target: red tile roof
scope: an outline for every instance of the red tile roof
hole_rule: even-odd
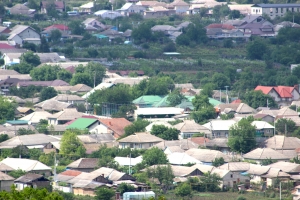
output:
[[[295,88],[294,87],[286,86],[278,86],[274,87],[270,86],[258,86],[254,89],[257,91],[260,90],[265,94],[269,94],[269,92],[273,89],[278,93],[281,98],[291,98],[293,97],[292,92]]]
[[[45,28],[44,29],[44,30],[53,29],[57,29],[62,31],[66,31],[69,30],[69,27],[63,24],[56,24],[49,26]]]
[[[119,138],[121,136],[125,133],[124,128],[127,126],[132,124],[132,123],[124,118],[113,118],[111,119],[99,119],[100,122],[108,128],[113,131],[114,135],[115,138]]]
[[[241,103],[243,102],[239,99],[237,99],[233,101],[232,100],[231,104],[240,103]]]
[[[81,171],[73,170],[67,170],[61,173],[60,174],[60,175],[73,176],[75,176],[73,177],[77,176],[82,173]]]
[[[254,90],[256,91],[260,90],[265,94],[269,94],[269,92],[274,88],[270,86],[257,86]]]
[[[206,144],[207,142],[211,141],[207,138],[201,137],[193,137],[188,139],[195,143],[201,146],[204,146],[204,140]]]
[[[0,43],[0,49],[14,49],[16,48],[12,46],[5,43]]]

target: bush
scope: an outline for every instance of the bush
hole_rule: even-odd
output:
[[[244,196],[240,196],[236,199],[239,200],[247,200]]]

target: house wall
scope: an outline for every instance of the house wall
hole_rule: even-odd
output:
[[[96,133],[101,133],[99,129],[100,127],[101,126],[99,120],[97,123],[96,121],[93,125],[88,128],[88,129],[90,133],[93,133],[98,134]]]
[[[272,19],[276,18],[278,15],[278,17],[282,17],[284,16],[286,12],[290,11],[291,12],[300,12],[300,8],[298,7],[290,7],[289,4],[286,4],[286,8],[275,8],[277,7],[270,8],[252,7],[251,10],[251,14],[258,14],[263,15],[261,14],[266,14]]]
[[[98,133],[110,133],[111,130],[109,129],[107,129],[109,128],[100,122],[100,125],[97,127]]]
[[[274,117],[268,115],[264,117],[263,116],[262,121],[263,121],[271,123],[275,122],[274,121]]]
[[[299,100],[300,96],[298,91],[295,89],[292,91],[293,100]]]
[[[211,137],[209,138],[228,138],[229,132],[229,130],[214,130],[213,129],[212,134],[209,134],[207,135]]]
[[[95,191],[91,189],[81,188],[73,188],[73,194],[76,195],[85,195],[92,196],[96,196],[94,192]]]
[[[19,34],[18,34],[22,39],[29,38],[40,38],[40,35],[36,32],[30,28],[28,28],[25,30]]]
[[[252,175],[250,182],[253,183],[261,183],[262,179],[260,176],[256,175]]]
[[[270,95],[272,98],[273,96],[273,99],[277,102],[281,100],[281,99],[277,92],[273,89],[267,94]]]
[[[165,16],[169,16],[174,14],[177,12],[174,10],[170,10],[166,11],[159,11],[153,12],[155,11],[151,12],[145,12],[143,13],[143,17],[147,19],[150,18],[156,18]]]
[[[194,134],[199,134],[200,130],[199,132],[181,132],[180,135],[183,139],[187,138],[191,138]]]
[[[189,5],[185,6],[175,6],[175,8],[173,9],[175,9],[177,14],[186,14],[186,13],[189,9]]]
[[[139,149],[147,149],[160,142],[144,143],[127,143],[119,142],[119,148],[124,148]]]
[[[8,181],[2,180],[0,184],[1,184],[1,192],[2,190],[9,191],[10,191],[11,184],[12,186],[14,183],[14,181]]]
[[[16,45],[22,45],[23,43],[23,41],[21,37],[17,35],[15,36],[11,39],[8,41],[14,41]]]

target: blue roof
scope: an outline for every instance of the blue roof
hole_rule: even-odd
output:
[[[13,125],[27,124],[28,124],[28,120],[10,120],[5,122]]]

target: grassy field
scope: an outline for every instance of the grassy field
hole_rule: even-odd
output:
[[[184,200],[236,200],[239,196],[243,196],[244,197],[248,200],[275,200],[279,199],[279,193],[278,195],[277,193],[275,198],[271,198],[265,197],[264,198],[263,193],[260,193],[248,192],[244,194],[239,194],[236,192],[219,192],[217,193],[194,193],[192,197],[185,197]],[[176,194],[172,193],[170,193],[166,195],[167,200],[171,199],[174,200],[179,199],[181,198],[174,195]],[[283,195],[282,198],[282,200],[288,200],[292,198],[287,198],[287,197]]]

